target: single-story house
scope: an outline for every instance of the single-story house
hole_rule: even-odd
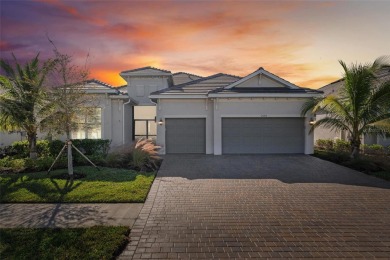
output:
[[[219,155],[224,154],[301,153],[306,154],[313,154],[313,134],[309,133],[310,127],[311,115],[301,116],[301,107],[308,98],[323,95],[320,91],[299,87],[269,72],[262,67],[243,78],[221,73],[165,88],[151,93],[149,97],[157,105],[157,144],[162,147],[161,154],[178,153],[199,153]]]
[[[96,103],[90,105],[97,110],[93,121],[87,117],[80,121],[80,130],[73,133],[73,138],[97,138],[110,139],[112,147],[128,144],[139,137],[153,138],[161,147],[160,154],[176,153],[231,154],[292,153],[313,154],[314,139],[313,133],[309,133],[312,115],[301,116],[301,106],[308,98],[322,95],[321,91],[299,87],[261,68],[246,76],[242,77],[220,73],[206,77],[183,72],[173,73],[169,71],[150,67],[145,67],[121,72],[120,76],[128,82],[126,86],[114,87],[97,80],[88,81],[86,92],[96,96]],[[6,140],[11,140],[9,133],[2,133],[0,144],[9,145]]]
[[[334,139],[348,140],[348,136],[346,131],[335,131],[328,128],[319,127],[314,130],[314,140],[316,141],[319,139],[329,139],[336,140]],[[385,146],[390,146],[390,137],[379,135],[374,133],[368,134],[362,136],[362,144],[366,144],[368,145],[375,144],[379,144]],[[340,89],[344,83],[344,79],[340,79],[318,89],[324,93],[324,96],[333,95],[338,95]],[[380,83],[388,80],[390,80],[390,69],[384,69],[377,75]],[[317,120],[326,117],[322,113],[315,116]]]

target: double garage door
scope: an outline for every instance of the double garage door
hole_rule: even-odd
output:
[[[222,154],[261,154],[284,153],[304,153],[304,123],[303,118],[222,118]],[[166,119],[166,153],[205,153],[206,140],[205,129],[205,119],[195,118],[197,119]]]
[[[223,154],[235,154],[239,153],[246,154],[283,153],[304,153],[304,127],[303,118],[222,118],[222,150]]]

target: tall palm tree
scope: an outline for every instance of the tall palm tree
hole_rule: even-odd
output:
[[[332,94],[322,98],[314,98],[307,101],[302,108],[302,116],[309,112],[316,114],[321,113],[325,114],[325,117],[315,122],[312,126],[311,131],[320,126],[334,130],[341,130],[346,131],[349,135],[349,141],[351,145],[351,158],[357,158],[359,155],[362,135],[372,133],[383,135],[390,133],[390,80],[380,81],[378,78],[378,72],[385,68],[390,68],[389,56],[382,56],[377,59],[371,64],[354,64],[347,66],[345,62],[339,61],[344,71],[344,79],[343,84],[337,96]]]
[[[6,131],[21,130],[26,132],[29,144],[30,158],[37,158],[36,144],[37,138],[37,132],[40,127],[40,123],[50,110],[49,107],[51,105],[46,102],[46,93],[44,85],[45,79],[55,61],[49,60],[42,63],[39,59],[39,53],[32,60],[27,62],[24,66],[20,65],[15,56],[13,56],[14,60],[14,65],[5,60],[0,60],[0,65],[5,74],[0,76],[0,130]]]

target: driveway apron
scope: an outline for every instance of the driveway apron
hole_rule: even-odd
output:
[[[260,258],[296,258],[311,257],[334,258],[338,257],[367,258],[390,258],[390,183],[310,156],[299,155],[219,156],[193,155],[170,155],[164,157],[164,161],[140,214],[134,225],[130,235],[131,241],[120,258],[127,259],[162,259]]]

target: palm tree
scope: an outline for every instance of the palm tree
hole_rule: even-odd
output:
[[[383,69],[390,67],[389,56],[382,56],[377,59],[371,64],[354,64],[347,66],[345,62],[339,61],[344,71],[344,79],[343,84],[337,96],[333,95],[329,95],[321,98],[312,98],[305,103],[302,108],[302,116],[308,112],[325,114],[325,117],[315,122],[312,126],[311,131],[320,126],[334,130],[342,130],[348,132],[351,149],[351,158],[353,159],[359,156],[362,135],[370,133],[375,133],[383,135],[390,133],[390,79],[380,81],[378,78],[378,72]]]
[[[0,130],[6,131],[21,130],[26,132],[29,145],[30,154],[30,158],[37,158],[36,144],[37,138],[37,132],[40,127],[40,123],[50,110],[49,107],[51,105],[46,102],[46,92],[44,86],[45,79],[55,61],[49,60],[42,63],[39,59],[39,53],[34,58],[23,66],[19,64],[15,56],[13,56],[14,60],[14,66],[4,59],[0,60],[0,65],[6,76],[0,75]]]

